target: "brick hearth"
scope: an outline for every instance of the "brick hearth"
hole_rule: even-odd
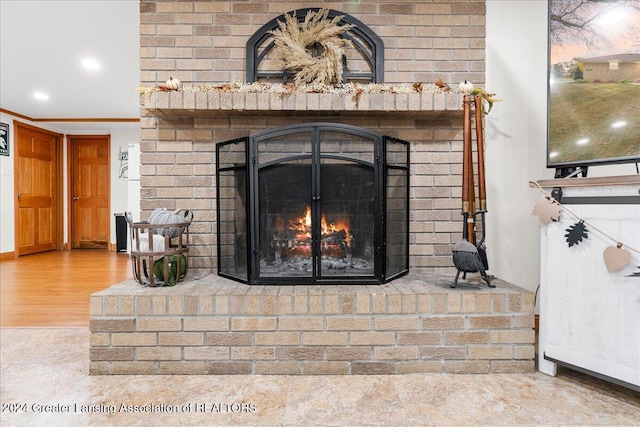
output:
[[[196,280],[189,280],[170,288],[145,288],[130,280],[93,295],[90,302],[91,328],[90,373],[95,374],[342,374],[471,373],[525,373],[534,371],[533,293],[496,279],[497,288],[491,289],[473,282],[450,289],[451,278],[409,275],[383,286],[247,286],[213,275]]]

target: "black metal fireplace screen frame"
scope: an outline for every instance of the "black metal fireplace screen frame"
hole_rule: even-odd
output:
[[[252,136],[216,143],[217,264],[218,275],[249,284],[382,284],[406,274],[409,268],[409,142],[383,135],[355,126],[332,123],[306,123],[265,130]],[[258,178],[261,170],[279,162],[294,162],[303,159],[311,166],[311,185],[309,205],[313,213],[312,248],[313,272],[307,277],[269,276],[261,272],[259,192],[260,188]],[[373,170],[373,246],[372,250],[373,266],[371,273],[359,275],[322,274],[321,264],[318,214],[322,206],[320,183],[321,161],[348,162]],[[358,138],[363,145],[371,144],[370,161],[354,158],[347,153],[323,153],[321,149],[324,135],[343,135],[347,138]],[[308,153],[284,153],[278,160],[262,161],[259,147],[268,147],[271,139],[274,147],[283,139],[295,135],[309,135]]]

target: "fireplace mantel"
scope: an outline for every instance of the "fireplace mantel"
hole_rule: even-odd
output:
[[[267,114],[271,116],[330,116],[353,117],[391,117],[432,118],[444,117],[451,118],[462,117],[461,101],[459,93],[363,93],[357,98],[347,93],[293,93],[289,94],[215,91],[203,92],[175,91],[171,92],[151,92],[143,95],[143,108],[155,115],[168,118],[222,116],[226,117],[241,116],[257,116]]]

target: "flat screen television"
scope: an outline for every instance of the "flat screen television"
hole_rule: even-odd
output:
[[[597,1],[573,0],[549,0],[549,50],[548,109],[547,168],[556,168],[556,178],[579,173],[585,176],[588,166],[604,164],[640,162],[640,0]]]

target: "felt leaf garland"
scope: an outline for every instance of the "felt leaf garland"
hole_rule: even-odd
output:
[[[558,202],[551,198],[544,198],[536,201],[532,214],[537,215],[542,223],[546,225],[552,220],[557,221],[559,220],[560,212],[562,209],[561,205]]]
[[[556,200],[536,181],[529,181],[530,187],[539,189],[545,197],[537,200],[532,213],[539,216],[541,221],[546,225],[552,220],[559,220],[560,211],[564,211],[570,216],[580,221],[566,229],[567,234],[564,235],[569,246],[578,245],[584,238],[588,238],[588,233],[592,230],[609,239],[616,242],[616,247],[609,247],[604,250],[603,255],[604,262],[606,267],[609,272],[614,272],[620,270],[628,265],[631,261],[631,251],[640,254],[640,250],[625,245],[627,249],[622,249],[623,244],[594,225],[586,222],[565,206]],[[625,277],[640,278],[640,272],[636,272]],[[589,230],[585,227],[589,225]],[[640,270],[640,265],[636,267]]]
[[[614,272],[619,270],[625,267],[631,260],[631,254],[628,250],[622,249],[622,244],[618,243],[616,248],[611,246],[606,248],[603,253],[604,262],[609,272]]]
[[[588,231],[585,226],[582,220],[577,223],[573,225],[566,229],[567,233],[565,236],[569,246],[577,245],[582,242],[583,238],[588,238]]]

